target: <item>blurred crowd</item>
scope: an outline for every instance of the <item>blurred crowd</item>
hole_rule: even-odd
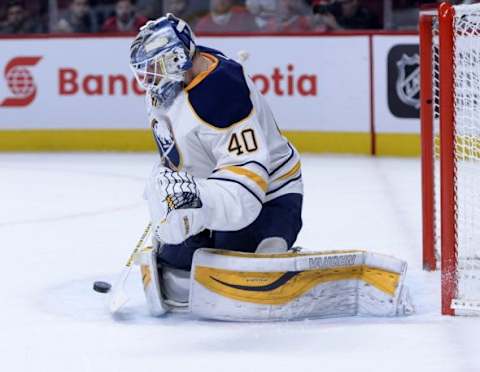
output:
[[[403,30],[416,29],[417,25],[419,7],[425,3],[432,3],[432,1],[414,0],[255,0],[88,0],[41,0],[37,1],[17,0],[0,0],[0,34],[63,33],[98,33],[135,32],[149,19],[153,19],[169,12],[188,21],[197,33],[221,33],[238,32],[271,33],[322,32],[346,30],[395,29]],[[480,0],[451,1],[457,3],[472,3]]]

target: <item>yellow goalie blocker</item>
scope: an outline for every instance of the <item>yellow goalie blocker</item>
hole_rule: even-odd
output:
[[[393,257],[362,251],[337,251],[317,253],[300,253],[254,254],[212,249],[200,249],[195,253],[190,280],[190,311],[198,316],[213,319],[244,321],[288,320],[303,318],[314,318],[361,315],[392,316],[407,315],[414,312],[406,287],[403,284],[407,267],[407,263]]]

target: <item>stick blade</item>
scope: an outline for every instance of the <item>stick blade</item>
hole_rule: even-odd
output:
[[[128,301],[129,299],[125,292],[122,290],[118,291],[115,291],[112,295],[111,300],[110,298],[109,309],[112,314],[113,314],[117,313]]]

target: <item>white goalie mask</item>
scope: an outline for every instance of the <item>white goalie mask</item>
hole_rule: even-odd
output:
[[[162,104],[165,96],[170,100],[183,84],[185,72],[192,67],[192,61],[196,47],[194,40],[194,35],[187,23],[168,13],[167,16],[148,22],[141,28],[139,33],[133,42],[130,49],[130,65],[139,84],[145,89],[151,92]]]

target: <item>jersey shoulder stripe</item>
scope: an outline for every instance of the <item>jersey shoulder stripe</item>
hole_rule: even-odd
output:
[[[232,60],[226,58],[220,54],[209,54],[203,54],[212,61],[211,69],[198,79],[193,81],[186,89],[190,105],[197,116],[204,122],[218,129],[226,129],[233,125],[247,118],[253,110],[253,104],[250,98],[250,91],[244,77],[242,65]]]

